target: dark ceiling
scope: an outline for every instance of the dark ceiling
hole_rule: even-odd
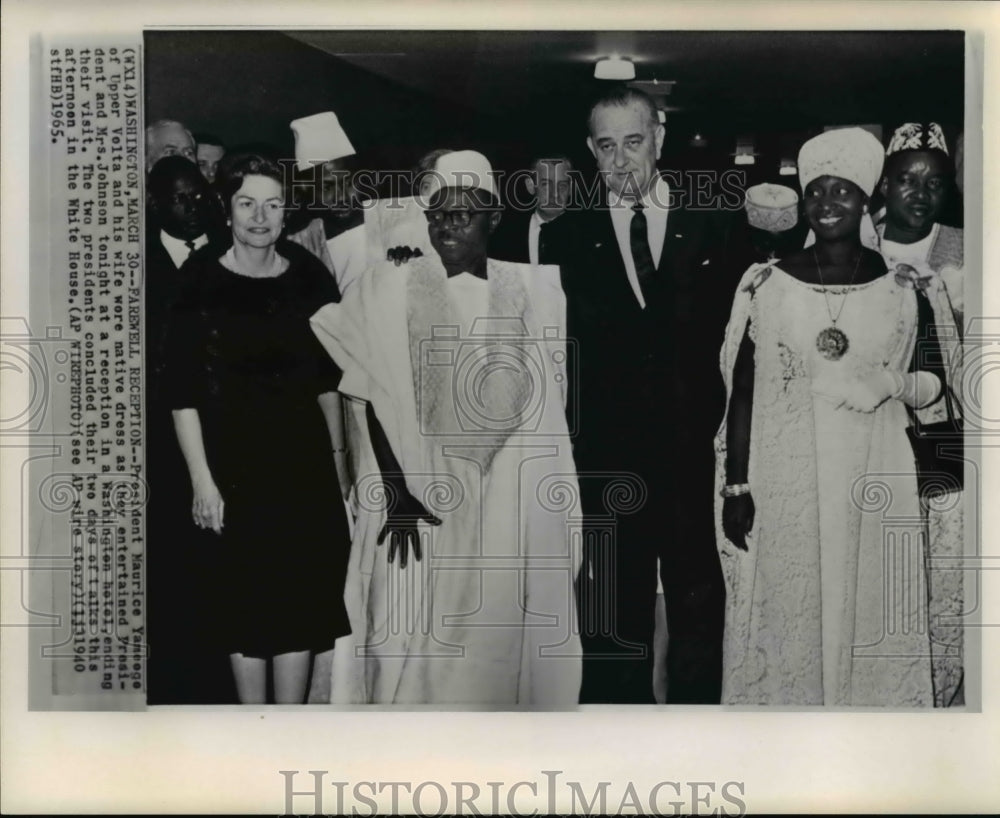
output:
[[[603,83],[592,78],[595,59],[617,53],[635,60],[638,80],[675,81],[669,104],[666,156],[685,150],[692,133],[703,132],[719,158],[733,151],[737,134],[750,134],[772,154],[785,154],[826,125],[873,124],[891,127],[903,121],[929,119],[957,131],[964,118],[964,36],[962,32],[682,32],[306,30],[285,32],[204,30],[200,31],[146,31],[147,117],[175,117],[233,142],[265,141],[290,152],[289,120],[323,110],[336,110],[360,153],[376,163],[405,167],[431,147],[479,147],[500,167],[515,167],[537,152],[559,151],[589,166],[585,125],[588,102]]]
[[[598,57],[617,54],[633,58],[639,80],[676,81],[669,104],[689,116],[750,126],[766,117],[797,124],[827,124],[845,121],[900,119],[921,114],[946,121],[961,120],[964,42],[962,32],[554,32],[544,31],[436,32],[305,31],[287,34],[346,61],[399,83],[445,99],[452,99],[491,113],[511,117],[568,99],[584,99],[600,81],[593,80],[593,63]]]

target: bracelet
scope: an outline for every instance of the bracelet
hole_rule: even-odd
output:
[[[886,370],[889,375],[893,385],[893,390],[890,396],[891,398],[898,399],[905,393],[906,383],[902,374],[894,370]]]
[[[333,448],[332,450],[334,454],[340,453],[344,453],[346,452],[346,448],[344,447],[340,447],[342,448]]]
[[[750,486],[746,483],[725,485],[721,491],[720,494],[723,498],[736,497],[750,492]]]

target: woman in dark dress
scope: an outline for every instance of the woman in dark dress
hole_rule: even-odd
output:
[[[263,703],[266,699],[268,659],[273,660],[274,701],[301,704],[306,694],[311,658],[328,668],[335,639],[350,632],[342,595],[330,591],[344,586],[349,537],[338,472],[343,473],[342,415],[337,390],[340,374],[309,328],[309,317],[326,303],[339,301],[338,286],[320,262],[302,247],[280,240],[285,217],[281,167],[253,154],[235,162],[221,185],[232,231],[232,246],[223,254],[218,246],[203,248],[184,264],[182,294],[174,308],[168,340],[167,381],[178,440],[189,470],[193,492],[192,513],[196,524],[219,535],[221,571],[214,586],[219,597],[220,622],[209,623],[229,654],[241,703]]]

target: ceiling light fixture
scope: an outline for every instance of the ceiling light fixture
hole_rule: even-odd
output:
[[[742,136],[737,139],[736,151],[732,156],[735,165],[754,165],[758,154],[754,149],[754,142],[752,137]]]
[[[594,75],[595,79],[627,81],[635,79],[635,66],[631,61],[620,57],[615,56],[610,58],[600,59],[595,64]]]

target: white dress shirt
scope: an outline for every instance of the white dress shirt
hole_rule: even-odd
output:
[[[884,223],[877,232],[880,238],[880,250],[884,258],[890,263],[907,263],[915,266],[926,264],[939,231],[939,225],[935,224],[925,238],[912,243],[906,244],[884,239]]]
[[[654,264],[658,267],[665,239],[668,213],[669,195],[669,185],[663,177],[657,176],[654,183],[641,200],[646,218],[648,240]],[[613,192],[609,191],[609,205],[612,222],[629,281],[640,305],[645,308],[646,304],[642,293],[631,252],[630,226],[634,213],[632,209],[634,203],[633,199],[617,198]]]
[[[176,268],[180,268],[187,259],[193,250],[186,245],[185,241],[172,236],[162,229],[160,235],[160,239],[161,243],[168,253]],[[208,243],[207,236],[203,234],[193,240],[194,250],[198,249]]]

